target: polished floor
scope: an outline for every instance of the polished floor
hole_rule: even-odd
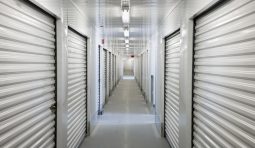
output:
[[[116,88],[108,102],[105,106],[105,110],[104,114],[100,117],[99,122],[94,131],[89,137],[87,137],[81,146],[81,148],[169,148],[169,146],[165,139],[160,137],[159,133],[158,133],[154,123],[154,116],[150,113],[148,108],[141,93],[135,80],[129,79],[124,79],[126,80],[121,80],[119,84]]]

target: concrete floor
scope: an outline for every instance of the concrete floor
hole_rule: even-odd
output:
[[[86,138],[84,142],[82,143],[81,148],[169,148],[169,146],[165,139],[160,137],[154,124],[154,116],[150,113],[148,108],[140,91],[135,80],[122,80],[117,87],[113,93],[109,101],[105,106],[105,110],[104,114],[100,117],[99,122],[94,131],[90,136]]]

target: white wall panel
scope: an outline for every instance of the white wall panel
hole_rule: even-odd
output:
[[[37,5],[38,6],[43,9],[47,12],[61,19],[62,17],[63,19],[63,14],[61,9],[63,6],[63,0],[28,0],[30,1]]]

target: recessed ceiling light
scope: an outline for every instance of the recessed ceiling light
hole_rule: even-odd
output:
[[[129,37],[129,32],[128,28],[125,28],[124,31],[124,35],[125,37]]]
[[[122,15],[122,22],[125,24],[129,24],[130,19],[129,10],[123,10]]]

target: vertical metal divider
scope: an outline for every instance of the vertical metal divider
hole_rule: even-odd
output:
[[[86,95],[86,128],[85,131],[86,129],[85,134],[85,138],[88,134],[88,130],[89,126],[88,121],[88,38],[86,37],[84,37],[86,41],[86,83],[85,81],[86,85],[85,89]]]
[[[191,82],[192,84],[191,88],[192,86],[191,90],[192,88],[191,93],[192,91],[191,98],[191,106],[192,104],[191,109],[192,109],[191,118],[191,143],[193,146],[193,124],[194,126],[193,122],[194,124],[193,115],[194,110],[193,107],[194,89],[194,82],[195,72],[194,70],[195,66],[194,62],[195,63],[194,59],[195,60],[194,56],[195,58],[195,50],[194,52],[195,46],[195,34],[196,18],[193,20],[193,36],[192,34],[193,38],[193,47],[192,51],[193,49],[192,54],[192,78]]]
[[[56,40],[57,45],[56,50],[57,48],[57,66],[56,68],[58,72],[57,75],[57,89],[56,87],[57,95],[57,104],[60,104],[56,106],[57,113],[56,120],[56,131],[57,135],[56,140],[56,147],[59,148],[66,147],[67,131],[67,125],[66,120],[67,122],[66,112],[67,110],[65,102],[67,97],[67,88],[66,90],[67,84],[67,78],[66,80],[67,74],[67,69],[66,65],[67,61],[67,53],[65,49],[66,47],[66,41],[65,28],[63,23],[59,18],[56,22],[57,25],[56,30],[56,36],[57,42]]]
[[[162,53],[164,53],[163,57],[164,57],[163,61],[164,59],[163,65],[164,63],[163,67],[164,65],[163,81],[164,81],[163,93],[164,101],[163,99],[164,106],[163,104],[164,108],[164,116],[163,123],[164,121],[163,125],[164,125],[163,129],[164,133],[163,134],[165,138],[166,136],[166,129],[165,131],[166,127],[166,123],[165,125],[166,119],[166,105],[165,94],[166,84],[165,79],[166,75],[165,77],[166,73],[166,67],[165,69],[166,65],[166,41],[167,37],[165,37],[164,40],[164,52]]]
[[[57,20],[55,17],[55,26],[56,26],[54,30],[55,32],[55,55],[54,57],[55,61],[54,66],[55,64],[55,71],[54,69],[55,73],[55,100],[56,102],[54,108],[56,117],[55,118],[55,146],[56,148],[57,140],[57,129],[56,131],[57,127],[57,104],[56,106],[57,102],[57,96],[58,98],[57,89],[57,84],[58,80],[57,75],[58,75],[57,68],[58,67],[57,64],[57,53],[58,55],[57,48],[58,48],[57,45],[57,26],[58,28],[57,24]]]

